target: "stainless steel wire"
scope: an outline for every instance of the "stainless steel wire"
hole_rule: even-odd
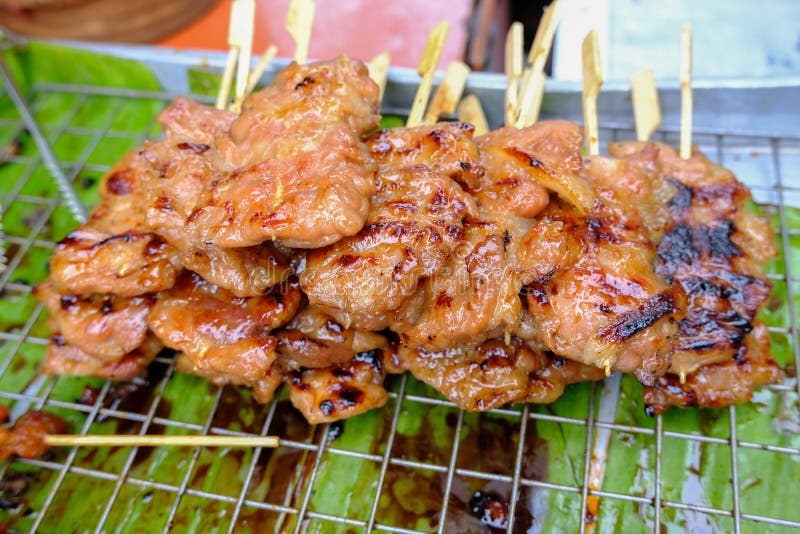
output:
[[[187,452],[188,464],[180,480],[167,482],[144,479],[130,472],[137,450],[130,450],[120,473],[111,473],[75,464],[77,449],[73,447],[61,462],[45,460],[17,460],[23,464],[55,473],[55,480],[38,511],[30,531],[35,532],[42,526],[68,474],[109,482],[111,489],[94,528],[96,532],[113,530],[108,518],[126,485],[164,492],[174,496],[163,531],[170,531],[187,495],[229,505],[232,512],[226,531],[233,532],[246,510],[261,510],[281,516],[284,525],[292,524],[299,533],[310,520],[346,525],[363,531],[413,533],[419,530],[382,522],[378,509],[390,469],[399,468],[440,474],[444,483],[437,531],[445,532],[453,489],[457,478],[503,483],[510,487],[509,512],[512,522],[506,531],[511,531],[525,489],[564,492],[580,498],[579,516],[575,518],[575,530],[584,531],[589,497],[630,502],[652,510],[652,530],[658,534],[663,528],[665,510],[684,511],[731,519],[732,531],[740,532],[743,520],[779,527],[800,527],[800,521],[749,513],[742,508],[739,461],[742,451],[754,450],[800,458],[800,448],[737,439],[737,409],[729,409],[729,437],[679,432],[664,428],[664,419],[658,415],[652,428],[602,420],[596,414],[593,384],[586,418],[568,417],[540,412],[529,407],[496,409],[492,413],[517,421],[518,439],[508,474],[485,472],[459,464],[460,440],[465,414],[458,410],[450,454],[442,463],[405,458],[395,455],[398,421],[404,408],[413,403],[455,410],[453,402],[408,392],[406,376],[390,395],[393,412],[381,453],[347,450],[328,440],[331,426],[323,425],[305,442],[281,436],[280,446],[308,454],[310,469],[304,478],[297,506],[288,498],[281,502],[267,502],[251,497],[252,481],[263,451],[255,450],[246,468],[240,491],[234,496],[191,487],[199,451]],[[45,164],[49,170],[58,169],[65,184],[71,185],[81,171],[104,172],[108,167],[88,162],[91,153],[105,137],[140,139],[144,132],[113,131],[111,119],[98,128],[70,124],[79,108],[95,97],[130,99],[171,100],[173,93],[61,84],[35,85],[28,101],[20,100],[20,121],[3,121],[2,128],[43,132],[34,119],[38,99],[50,93],[70,93],[80,95],[75,110],[36,143],[40,153],[34,157],[11,155],[4,161],[29,166],[9,192],[0,196],[3,213],[16,203],[22,202],[43,207],[26,236],[5,236],[17,249],[0,281],[0,290],[22,294],[31,290],[29,284],[14,279],[13,273],[31,248],[52,248],[53,244],[40,234],[56,208],[66,205],[76,215],[82,213],[66,200],[78,200],[61,186],[62,198],[45,198],[21,193],[38,165]],[[678,502],[664,497],[662,456],[665,438],[729,448],[731,465],[731,509],[724,509],[693,502]],[[203,424],[161,417],[157,409],[175,370],[171,359],[157,360],[168,367],[148,407],[141,414],[107,406],[103,403],[112,384],[105,382],[95,402],[88,406],[51,397],[57,378],[41,383],[37,391],[0,391],[0,399],[74,411],[86,417],[78,432],[86,433],[98,419],[110,417],[139,424],[140,434],[157,425],[170,429],[208,434],[243,435],[252,434],[213,425],[222,390],[218,391]],[[591,449],[598,430],[652,438],[653,483],[643,495],[593,488],[589,485]],[[365,517],[344,517],[313,509],[311,501],[320,467],[327,456],[356,458],[375,465],[378,473],[371,507]],[[585,428],[585,458],[578,480],[573,484],[530,478],[523,468],[529,426],[541,422]],[[717,160],[726,157],[725,142],[732,137],[756,138],[770,147],[774,186],[760,186],[774,192],[778,200],[781,244],[788,252],[790,243],[785,202],[788,194],[800,190],[782,177],[781,144],[788,138],[708,130],[695,133],[713,137]],[[0,342],[9,347],[4,360],[0,362],[0,379],[7,372],[23,344],[44,345],[48,340],[30,334],[43,309],[39,304],[19,330],[0,332]],[[64,133],[92,137],[92,141],[74,162],[58,161],[49,147]],[[788,338],[796,366],[800,368],[797,310],[789,306],[790,328],[771,328],[770,332]],[[784,275],[772,277],[786,284],[790,302],[795,302],[797,282],[787,256]],[[262,435],[272,433],[278,404],[273,400],[258,431]],[[632,134],[632,124],[621,122],[605,124],[605,132],[621,138]],[[783,395],[800,394],[799,381],[788,381],[767,388]],[[677,129],[666,129],[663,136],[677,134]],[[787,139],[792,142],[800,141],[800,135]]]

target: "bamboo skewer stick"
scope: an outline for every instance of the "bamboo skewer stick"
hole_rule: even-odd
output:
[[[637,140],[646,142],[660,125],[662,120],[657,90],[652,69],[647,68],[640,71],[634,76],[632,84],[632,99],[634,112]]]
[[[220,88],[217,97],[215,107],[220,110],[225,109],[232,85],[236,62],[238,55],[238,47],[232,45],[229,50],[224,69]]]
[[[434,95],[423,122],[427,124],[433,124],[438,121],[442,115],[448,115],[454,113],[463,93],[470,70],[466,64],[460,61],[454,61],[447,65],[443,79]]]
[[[255,436],[251,437],[208,435],[83,435],[54,434],[45,436],[45,444],[52,446],[131,446],[144,447],[167,446],[194,447],[263,447],[274,448],[279,446],[279,438],[274,436]]]
[[[468,95],[462,100],[457,109],[457,115],[459,120],[463,122],[469,122],[475,127],[474,136],[479,136],[487,134],[489,130],[488,122],[478,97],[474,95]]]
[[[225,109],[236,74],[236,81],[234,94],[235,98],[230,108],[238,112],[247,93],[249,79],[250,57],[252,48],[253,28],[253,22],[255,10],[255,0],[234,0],[231,9],[228,38],[229,50],[216,103],[216,109]]]
[[[582,49],[583,71],[583,110],[586,145],[588,155],[599,155],[599,135],[597,111],[597,100],[601,86],[603,82],[597,34],[595,30],[590,30],[583,42]]]
[[[691,83],[692,69],[692,38],[690,25],[687,24],[682,27],[681,34],[680,89],[681,87],[681,117],[680,140],[680,158],[687,159],[691,157],[692,147],[692,125],[693,99]]]
[[[254,28],[255,0],[236,0],[233,9],[232,31],[235,23],[235,38],[238,44],[238,53],[239,59],[236,76],[235,97],[233,108],[235,112],[239,112],[243,101],[246,95],[249,82]]]
[[[239,18],[240,13],[238,5],[238,0],[234,0],[231,7],[228,36],[229,51],[227,56],[220,87],[217,97],[215,107],[221,110],[227,108],[227,102],[233,82],[236,65],[240,50],[238,40],[236,35],[241,22]]]
[[[449,29],[449,22],[443,20],[433,28],[429,34],[418,68],[418,72],[422,79],[416,93],[406,124],[409,127],[417,126],[421,124],[430,97],[435,71],[439,61]]]
[[[523,38],[523,25],[519,22],[514,22],[509,29],[506,37],[505,46],[505,72],[507,79],[505,99],[505,124],[508,126],[514,125],[519,109],[519,82],[522,74]]]
[[[295,43],[295,52],[294,59],[297,64],[305,64],[307,60],[312,27],[315,10],[315,4],[314,0],[291,0],[285,25],[286,29],[292,37]]]
[[[251,73],[248,83],[246,93],[249,94],[254,90],[259,80],[266,70],[269,65],[275,57],[277,53],[277,47],[274,45],[270,45],[265,51],[261,57],[259,62]]]
[[[534,124],[538,119],[543,97],[545,76],[544,69],[551,50],[556,29],[560,20],[560,13],[558,0],[554,0],[544,11],[542,18],[529,53],[528,60],[529,67],[524,70],[520,94],[520,109],[517,119],[516,126],[521,128]]]
[[[389,52],[382,52],[374,57],[368,64],[369,74],[370,78],[378,85],[380,90],[379,95],[379,100],[382,101],[385,89],[389,66],[391,58]]]

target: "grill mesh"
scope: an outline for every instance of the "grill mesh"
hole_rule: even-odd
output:
[[[0,332],[0,398],[18,413],[32,407],[70,414],[74,432],[193,433],[229,435],[276,434],[282,439],[280,449],[243,451],[174,451],[111,450],[114,461],[104,460],[101,452],[73,449],[59,450],[46,459],[13,461],[0,468],[0,477],[14,470],[34,471],[39,492],[28,504],[31,513],[9,525],[22,530],[52,530],[67,506],[77,506],[83,488],[102,487],[107,498],[86,506],[86,530],[117,531],[126,511],[141,507],[150,514],[148,530],[213,526],[223,530],[266,527],[275,531],[308,531],[401,532],[454,531],[475,486],[502,494],[512,519],[508,532],[543,524],[542,514],[568,514],[574,530],[593,530],[587,511],[598,498],[600,527],[617,502],[628,503],[640,522],[630,528],[660,531],[666,526],[698,527],[714,525],[725,531],[800,528],[800,514],[794,510],[748,509],[745,491],[755,484],[783,484],[797,495],[799,480],[743,480],[742,469],[763,455],[783,455],[800,463],[797,434],[768,442],[739,439],[736,434],[750,427],[742,415],[753,408],[733,408],[714,414],[712,426],[680,426],[684,414],[672,412],[644,422],[624,415],[643,411],[625,378],[621,393],[607,386],[610,396],[600,394],[603,384],[577,385],[564,402],[574,404],[563,411],[539,406],[514,406],[484,415],[467,414],[407,376],[390,378],[390,401],[382,411],[367,416],[378,430],[367,444],[331,438],[342,430],[339,425],[306,426],[288,405],[283,394],[267,406],[252,406],[246,393],[230,388],[219,389],[174,372],[173,359],[161,356],[153,365],[149,385],[126,397],[115,384],[94,380],[99,392],[90,404],[74,401],[84,379],[14,375],[20,361],[41,358],[46,341],[41,304],[35,303],[26,321]],[[81,182],[102,176],[113,162],[93,159],[99,145],[119,145],[120,155],[156,132],[155,113],[172,98],[171,94],[86,86],[48,84],[34,86],[27,99],[18,103],[17,114],[0,118],[2,143],[22,139],[19,154],[6,154],[4,164],[19,167],[14,183],[3,184],[0,206],[8,232],[4,237],[7,267],[0,277],[5,306],[28,298],[33,281],[15,275],[35,252],[53,248],[53,237],[48,231],[54,220],[81,214],[78,207],[94,199],[82,196]],[[794,173],[800,162],[800,138],[703,131],[695,133],[695,141],[710,157],[732,168],[752,190],[757,201],[774,207],[782,250],[797,252],[800,235],[788,229],[786,206],[800,206],[800,193]],[[332,487],[328,473],[333,465],[349,466],[370,479],[358,491],[371,492],[366,505],[340,516],[314,504],[314,497]],[[672,473],[672,454],[701,454],[712,447],[717,458],[729,457],[729,480],[720,480],[722,498],[707,498],[698,487],[703,473]],[[547,439],[565,439],[581,460],[568,468],[571,476],[537,470],[530,460],[547,447]],[[431,491],[415,517],[391,513],[402,480],[417,480],[413,493],[429,483]],[[757,391],[756,403],[777,402],[797,418],[798,380],[786,377],[782,383]],[[789,348],[795,370],[799,363],[797,307],[789,305],[785,325],[770,327],[773,343]],[[629,481],[615,480],[614,464],[631,441],[640,445],[641,478]],[[75,99],[72,109],[56,124],[31,124],[53,95]],[[153,114],[134,131],[114,127],[131,101],[151,103]],[[788,254],[770,278],[785,289],[790,303],[797,303],[800,273],[793,273]],[[444,414],[445,427],[417,429],[416,435],[404,426],[409,412],[421,409]],[[603,455],[603,442],[612,444],[603,485],[591,488],[592,450]],[[58,175],[73,187],[60,197],[37,194],[36,182]],[[187,415],[176,407],[185,388],[206,393],[203,409]],[[503,440],[505,465],[496,465],[473,454],[491,440]],[[603,124],[603,140],[634,138],[629,124]],[[230,470],[233,489],[203,484],[212,469]],[[542,495],[560,495],[563,510],[537,510]],[[154,455],[171,455],[173,469],[153,471]],[[98,118],[91,115],[95,105],[112,103],[111,111]],[[24,218],[26,232],[11,232],[9,221]],[[666,142],[677,142],[676,130],[658,133]],[[2,99],[15,96],[6,76]],[[245,425],[230,415],[232,411],[252,419]],[[345,423],[345,432],[360,432],[358,424]],[[344,500],[352,488],[337,487]]]

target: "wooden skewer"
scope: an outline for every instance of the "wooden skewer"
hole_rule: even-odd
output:
[[[434,95],[423,122],[427,124],[433,124],[438,121],[442,115],[448,115],[454,113],[463,93],[470,70],[466,64],[460,61],[454,61],[447,65],[443,79]]]
[[[255,0],[234,0],[231,7],[231,11],[228,38],[229,50],[219,92],[217,96],[216,105],[217,109],[225,109],[236,72],[235,98],[231,108],[235,111],[239,111],[247,91],[249,77],[250,57],[252,46],[254,12],[255,8]]]
[[[302,65],[307,61],[311,33],[315,10],[315,4],[314,0],[291,0],[285,26],[295,43],[295,52],[294,59],[296,63]]]
[[[240,52],[238,40],[235,35],[240,24],[239,15],[238,0],[234,0],[231,6],[228,37],[228,41],[229,49],[219,91],[217,97],[215,107],[221,110],[226,108],[227,101],[229,97],[234,75],[237,60]]]
[[[229,50],[224,69],[220,88],[217,97],[215,107],[220,110],[225,109],[232,85],[236,62],[238,55],[238,47],[232,45]]]
[[[680,140],[680,156],[683,160],[691,157],[693,99],[691,83],[692,69],[692,38],[690,25],[687,24],[682,27],[681,34],[680,86],[681,88],[681,117]]]
[[[274,436],[259,436],[249,437],[206,435],[83,435],[53,434],[45,437],[45,444],[52,446],[132,446],[145,447],[168,446],[195,447],[265,447],[274,448],[279,446],[279,438]]]
[[[587,151],[588,155],[599,155],[599,135],[597,111],[597,100],[601,86],[603,82],[597,33],[592,29],[587,35],[582,44],[583,78],[583,112]]]
[[[374,57],[368,64],[369,74],[372,80],[376,82],[380,89],[379,98],[382,101],[386,83],[391,56],[390,56],[389,52],[382,52]]]
[[[470,122],[475,128],[474,136],[479,136],[487,134],[489,130],[488,122],[479,100],[476,95],[467,95],[458,106],[457,111],[458,119],[463,122]]]
[[[647,141],[660,125],[662,120],[657,90],[652,69],[647,68],[640,71],[634,76],[632,86],[632,97],[637,137],[638,141]]]
[[[277,53],[277,47],[274,45],[270,45],[262,55],[254,70],[251,72],[246,91],[247,94],[251,93],[255,88],[259,80],[266,70],[269,65],[275,57]]]
[[[423,54],[418,67],[418,72],[422,78],[413,102],[406,125],[409,127],[417,126],[421,124],[429,100],[432,87],[434,74],[440,58],[449,29],[449,21],[442,21],[433,28],[429,34]]]
[[[529,67],[525,69],[520,95],[520,111],[517,118],[516,127],[525,127],[534,124],[538,119],[544,91],[544,69],[551,50],[556,29],[560,20],[560,13],[558,0],[554,0],[544,11],[543,15],[528,56]]]
[[[543,98],[545,81],[546,77],[543,71],[531,69],[526,69],[523,74],[523,78],[520,101],[520,107],[515,125],[519,128],[530,126],[536,123],[541,109]]]
[[[235,31],[234,37],[237,42],[239,59],[236,78],[235,99],[232,109],[238,113],[241,109],[241,105],[247,93],[250,77],[250,72],[255,10],[255,0],[236,0],[233,10],[234,19],[231,26],[231,31]]]
[[[523,25],[519,22],[514,22],[509,29],[506,37],[505,46],[505,70],[507,81],[505,100],[505,123],[508,127],[514,125],[519,109],[519,81],[522,74],[523,38]]]

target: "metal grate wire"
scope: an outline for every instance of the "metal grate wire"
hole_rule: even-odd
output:
[[[134,476],[130,471],[138,450],[130,450],[120,474],[75,465],[77,448],[72,448],[62,460],[17,460],[23,464],[55,473],[56,478],[30,530],[37,531],[52,512],[52,505],[69,475],[107,482],[114,485],[93,529],[98,533],[115,529],[108,517],[126,485],[164,492],[174,496],[163,532],[171,530],[186,498],[197,498],[227,504],[232,512],[226,530],[233,533],[244,510],[262,510],[278,515],[276,531],[294,524],[294,532],[300,532],[313,520],[325,523],[347,525],[360,532],[422,532],[417,529],[380,522],[378,508],[390,468],[441,473],[445,480],[438,523],[433,530],[445,533],[447,514],[452,507],[451,494],[456,477],[510,485],[510,519],[508,533],[513,531],[516,508],[524,490],[532,488],[578,495],[581,513],[575,519],[576,530],[586,530],[587,501],[593,497],[631,502],[652,510],[652,531],[661,533],[664,511],[669,509],[731,519],[732,531],[740,533],[743,520],[768,526],[800,528],[799,521],[750,513],[741,509],[739,467],[741,450],[758,450],[800,459],[800,448],[737,440],[737,408],[730,408],[728,438],[667,430],[662,417],[657,417],[653,429],[598,419],[593,384],[586,418],[573,418],[538,412],[528,406],[499,409],[491,413],[517,419],[517,442],[511,474],[492,473],[459,466],[459,442],[465,413],[458,411],[448,462],[435,463],[393,455],[400,413],[411,403],[455,410],[454,403],[438,398],[407,393],[407,376],[403,376],[390,396],[391,418],[382,454],[341,449],[328,439],[331,425],[321,425],[308,440],[300,441],[281,436],[281,447],[307,454],[310,463],[296,504],[288,497],[280,503],[251,499],[249,492],[262,449],[253,451],[240,492],[235,497],[191,486],[200,450],[186,451],[188,463],[184,474],[171,484]],[[37,141],[38,153],[34,156],[8,155],[4,161],[28,166],[8,193],[0,195],[0,213],[4,214],[18,202],[41,207],[26,236],[3,236],[16,249],[0,279],[0,291],[17,296],[31,291],[30,284],[12,280],[16,269],[30,249],[52,249],[53,243],[40,235],[55,210],[77,200],[20,194],[38,166],[46,165],[53,177],[70,185],[83,171],[106,172],[109,167],[88,163],[91,154],[103,139],[114,137],[141,142],[152,127],[139,132],[113,131],[113,115],[102,127],[92,128],[71,124],[81,108],[97,97],[120,97],[120,107],[128,99],[148,99],[169,102],[175,94],[90,86],[45,84],[34,87],[27,101],[18,98],[19,120],[2,119],[0,129],[18,133],[45,131],[35,123],[34,115],[45,96],[52,94],[80,94],[75,109]],[[175,430],[205,434],[246,435],[250,434],[213,425],[223,390],[218,390],[203,425],[158,416],[158,406],[175,371],[172,359],[158,357],[157,362],[168,367],[149,405],[136,412],[117,409],[103,403],[112,385],[106,381],[94,403],[89,406],[50,397],[59,378],[44,378],[38,390],[0,391],[0,399],[23,406],[61,408],[86,416],[79,432],[84,435],[101,417],[138,423],[141,435],[156,425]],[[732,506],[726,509],[664,498],[662,456],[666,439],[728,448],[730,452]],[[641,495],[590,488],[589,479],[592,446],[598,431],[653,438],[654,484]],[[773,276],[773,281],[785,282],[790,302],[795,302],[797,282],[789,261],[790,240],[785,205],[797,202],[799,188],[783,178],[782,150],[800,152],[800,138],[709,131],[696,132],[697,137],[711,140],[704,150],[723,163],[727,155],[726,144],[754,140],[769,147],[773,180],[750,183],[758,200],[777,199],[780,223],[779,238],[785,251],[785,276]],[[542,421],[586,428],[582,482],[572,485],[525,477],[522,467],[529,425]],[[377,465],[379,471],[371,507],[366,518],[342,517],[314,510],[309,505],[320,465],[328,455],[354,458]],[[48,340],[29,334],[40,317],[43,305],[38,305],[22,328],[0,333],[0,343],[10,347],[0,366],[1,379],[24,344],[45,345]],[[88,147],[71,162],[55,158],[51,147],[63,135],[90,136]],[[770,328],[773,334],[788,337],[796,368],[800,369],[797,310],[789,306],[791,328]],[[632,138],[632,124],[622,122],[603,125],[602,138]],[[800,394],[800,382],[788,379],[767,389],[782,396]],[[278,402],[271,402],[259,434],[272,434]],[[662,131],[663,139],[674,141],[677,130]],[[15,91],[7,82],[0,96]],[[81,209],[73,206],[70,211],[80,217]],[[8,468],[8,463],[0,471],[1,478]]]

